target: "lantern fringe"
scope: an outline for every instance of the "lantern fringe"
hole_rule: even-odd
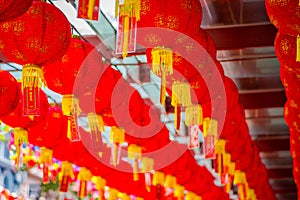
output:
[[[38,66],[33,64],[27,64],[23,66],[22,75],[22,87],[23,89],[27,87],[41,88],[43,83],[46,87],[46,82],[44,77],[42,69]]]
[[[190,84],[186,82],[177,82],[177,81],[172,84],[172,100],[171,104],[174,106],[178,103],[179,104],[183,106],[190,106],[191,104],[191,97],[190,88]],[[177,98],[177,102],[176,103],[172,101],[175,99],[175,97]]]
[[[52,158],[53,152],[52,150],[45,147],[41,147],[40,156],[38,162],[42,164],[43,164],[43,183],[48,183],[49,181],[49,165],[53,164],[52,163]]]
[[[120,17],[125,16],[127,16],[131,18],[134,17],[135,17],[137,22],[138,20],[139,22],[140,18],[141,4],[141,0],[124,0],[124,4],[122,5],[122,9],[120,9],[120,15],[119,12],[120,3],[119,0],[116,0],[115,15],[117,18],[118,14],[119,14]]]
[[[174,191],[174,197],[177,197],[178,200],[182,200],[184,197],[184,188],[185,190],[184,186],[183,186],[176,184]]]
[[[68,116],[68,127],[67,136],[70,140],[72,142],[77,141],[81,140],[80,139],[77,129],[77,118],[81,111],[79,105],[78,99],[73,95],[69,95],[63,95],[62,102],[62,109],[63,115]]]
[[[84,198],[87,194],[87,181],[88,181],[92,178],[92,174],[91,174],[90,170],[84,167],[81,167],[78,175],[77,178],[80,182],[80,186],[78,194],[80,195],[77,195],[81,198]]]
[[[23,143],[27,144],[28,142],[28,131],[22,128],[18,127],[14,128],[14,144],[16,147],[16,152],[15,165],[18,170],[21,160],[21,147]]]
[[[191,126],[197,124],[197,125],[201,125],[203,122],[203,117],[202,106],[200,105],[189,105],[191,106],[187,106],[185,110],[186,116],[185,123],[187,126]]]
[[[296,49],[297,47],[296,52],[296,62],[300,62],[300,35],[298,35],[296,41],[297,44],[296,47],[297,45]]]
[[[88,125],[91,132],[104,132],[104,125],[103,118],[99,115],[98,115],[95,113],[91,112],[90,114],[89,112],[87,116],[88,120]]]
[[[154,165],[154,160],[152,158],[146,157],[142,157],[142,171],[145,175],[145,186],[147,191],[150,192],[151,183],[152,181],[151,182],[151,177],[150,173],[153,169]]]
[[[93,15],[95,3],[95,0],[89,0],[88,9],[87,15],[89,19],[93,19]]]
[[[166,81],[167,76],[173,73],[173,54],[172,50],[164,47],[156,47],[151,50],[152,59],[152,72],[157,75],[160,76],[161,76],[161,84],[160,97],[160,101],[161,105],[164,105],[166,97],[166,85],[167,79]]]
[[[116,166],[119,162],[120,157],[119,152],[121,147],[120,146],[125,140],[125,134],[124,130],[121,129],[117,127],[113,126],[112,128],[111,126],[110,139],[110,140],[112,144],[111,161],[111,165],[112,163],[115,168]]]
[[[123,58],[126,58],[128,53],[128,45],[129,37],[128,39],[129,35],[129,17],[127,16],[125,16],[123,22],[123,38],[122,53]]]
[[[138,181],[139,178],[138,173],[138,162],[142,157],[142,148],[139,146],[135,144],[131,144],[130,146],[129,144],[128,151],[128,159],[132,159],[133,161],[133,179],[134,181]]]

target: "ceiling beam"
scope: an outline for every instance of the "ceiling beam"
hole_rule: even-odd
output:
[[[248,92],[240,92],[239,96],[239,100],[245,109],[253,109],[264,108],[279,107],[283,107],[287,99],[286,100],[286,95],[284,90],[283,89],[281,90],[274,90],[260,91],[260,90]]]
[[[277,32],[277,29],[271,23],[267,22],[268,23],[249,24],[235,25],[231,26],[229,25],[223,26],[219,26],[203,27],[213,39],[215,43],[218,50],[241,49],[245,48],[254,47],[273,46],[275,37]]]

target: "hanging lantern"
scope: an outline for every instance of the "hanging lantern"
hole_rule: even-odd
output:
[[[141,160],[142,156],[142,147],[139,146],[135,144],[131,144],[130,146],[129,144],[128,151],[128,159],[129,159],[133,160],[133,164],[132,162],[133,168],[133,179],[134,181],[138,181],[139,177],[138,173],[139,169],[139,161]]]
[[[47,183],[49,183],[49,168],[52,164],[52,157],[53,151],[50,149],[44,148],[46,147],[41,147],[39,161],[38,161],[41,165],[42,163],[43,173],[43,180],[42,180],[44,184]]]
[[[172,56],[173,52],[171,48],[174,43],[174,38],[170,38],[167,31],[178,31],[182,33],[194,32],[200,25],[202,17],[202,12],[201,3],[196,0],[180,0],[175,2],[167,0],[163,2],[141,0],[141,16],[138,25],[139,28],[155,27],[158,28],[165,28],[164,31],[154,29],[146,30],[146,32],[141,35],[138,34],[139,40],[144,42],[144,46],[154,49],[151,50],[152,62],[152,70],[154,74],[161,76],[161,104],[164,105],[166,89],[166,76],[173,74],[173,61]]]
[[[140,19],[141,1],[142,0],[126,0],[122,1],[116,0],[116,16],[118,16],[117,42],[116,54],[117,53],[121,53],[124,59],[126,57],[128,53],[133,52],[135,51],[136,45],[136,33],[137,23]]]
[[[98,65],[102,67],[102,58],[95,47],[90,44],[86,42],[76,38],[72,38],[68,50],[64,56],[60,59],[53,63],[43,66],[43,70],[46,81],[49,88],[50,89],[62,95],[63,95],[62,104],[63,114],[69,117],[68,121],[69,125],[67,136],[72,141],[79,141],[80,139],[79,135],[77,131],[77,118],[80,111],[79,104],[77,96],[85,91],[89,87],[93,88],[97,83],[98,79],[94,77],[99,74],[97,70]],[[75,81],[82,84],[77,84],[74,86]]]
[[[14,110],[13,112],[12,112],[8,115],[1,117],[1,121],[7,125],[8,125],[14,128],[14,143],[16,147],[17,151],[17,153],[15,163],[17,168],[22,164],[20,161],[22,153],[21,150],[21,146],[23,143],[27,144],[28,140],[28,128],[29,128],[38,124],[41,123],[46,116],[48,111],[49,103],[48,105],[48,100],[44,92],[41,91],[41,107],[40,112],[41,110],[40,116],[33,116],[35,117],[23,115],[23,109],[22,105],[23,105],[22,99],[17,99],[19,100],[18,104]],[[19,86],[19,91],[21,94],[20,88]]]
[[[7,59],[18,64],[23,65],[22,76],[22,87],[23,91],[24,113],[26,115],[39,115],[40,109],[39,95],[41,86],[44,82],[43,73],[40,66],[53,61],[61,57],[66,51],[69,44],[71,31],[69,23],[67,19],[61,11],[53,5],[39,1],[34,1],[29,9],[22,15],[12,20],[0,24],[1,51]]]
[[[209,159],[213,159],[216,157],[215,152],[215,143],[217,136],[217,129],[218,123],[217,125],[217,120],[208,118],[204,118],[203,125],[204,146],[204,153],[206,158]]]
[[[109,195],[108,200],[118,200],[118,196],[119,192],[118,190],[113,188],[109,188]]]
[[[121,145],[125,140],[125,134],[124,130],[121,129],[117,127],[113,126],[112,128],[111,126],[110,139],[110,140],[112,144],[111,151],[112,149],[111,156],[111,163],[115,168],[117,164],[119,164],[120,157]]]
[[[185,123],[187,127],[188,125],[189,139],[189,143],[188,147],[191,149],[195,148],[199,148],[199,124],[200,126],[203,122],[203,116],[202,109],[201,105],[189,105],[191,106],[187,106],[185,110]]]
[[[163,172],[157,172],[159,171],[155,172],[153,176],[152,185],[156,187],[156,199],[158,200],[162,200],[162,199],[164,195],[163,189],[164,181],[165,177]]]
[[[104,193],[105,188],[106,184],[106,180],[99,176],[94,176],[92,177],[92,181],[95,185],[95,186],[99,193],[99,200],[105,200]]]
[[[84,198],[87,194],[87,185],[88,181],[90,181],[92,177],[92,175],[89,169],[85,168],[86,167],[81,167],[79,172],[78,177],[77,177],[80,182],[80,185],[78,193],[79,198]]]
[[[34,0],[2,0],[0,3],[0,22],[3,21],[7,21],[17,17],[23,14],[28,10],[31,5],[33,1]]]
[[[62,192],[66,192],[68,191],[69,183],[71,178],[73,179],[75,177],[74,175],[72,163],[71,163],[67,161],[63,161],[62,164],[61,172],[60,173],[61,179],[60,183],[60,187],[59,191]]]
[[[13,111],[18,104],[20,97],[20,93],[17,81],[9,72],[5,71],[4,71],[0,69],[0,117],[3,116],[7,115]]]
[[[152,184],[151,177],[151,171],[153,170],[154,164],[154,160],[152,158],[146,157],[142,157],[142,171],[145,175],[145,185],[148,192],[150,192],[150,188]]]

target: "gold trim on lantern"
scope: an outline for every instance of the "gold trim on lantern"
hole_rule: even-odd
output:
[[[46,87],[46,82],[44,77],[42,69],[37,65],[31,64],[27,64],[23,66],[22,75],[22,88],[30,87],[31,88],[33,87],[38,88],[36,87],[41,88],[43,83]]]

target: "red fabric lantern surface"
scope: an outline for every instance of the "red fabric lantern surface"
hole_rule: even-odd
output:
[[[48,86],[50,89],[62,95],[74,94],[77,95],[84,91],[88,87],[95,87],[98,81],[99,72],[103,70],[103,65],[102,58],[100,54],[94,46],[89,43],[77,38],[72,38],[68,49],[66,53],[61,58],[50,64],[44,65],[43,68],[44,75]],[[76,88],[73,88],[75,81],[82,83],[76,85]]]
[[[152,27],[165,28],[173,30],[182,32],[184,33],[190,31],[192,32],[197,29],[200,25],[202,18],[202,8],[199,0],[188,0],[168,1],[160,2],[162,1],[157,1],[141,0],[141,15],[140,20],[138,23],[138,28],[147,27]]]
[[[41,104],[41,114],[38,116],[30,117],[32,116],[24,116],[22,107],[23,105],[22,99],[19,99],[18,105],[16,107],[13,112],[12,112],[8,115],[1,117],[1,120],[6,124],[14,128],[17,127],[23,128],[26,129],[31,127],[41,122],[46,116],[48,111],[49,103],[48,105],[48,100],[46,94],[43,92],[41,92],[41,100],[40,98]],[[19,87],[19,92],[21,92],[20,89]]]
[[[99,79],[98,77],[101,71],[103,71],[103,67],[102,57],[94,46],[89,43],[82,40],[76,38],[72,38],[70,45],[66,54],[61,58],[55,62],[47,65],[43,65],[43,72],[49,88],[54,91],[62,95],[63,95],[62,104],[62,108],[63,114],[69,117],[68,138],[72,141],[76,141],[80,140],[79,136],[76,132],[77,117],[80,111],[77,95],[83,93],[88,87],[95,88],[97,83]]]
[[[299,24],[300,20],[299,12],[300,10],[299,1],[297,0],[281,1],[283,0],[266,0],[265,2],[266,10],[270,20],[279,31],[285,34],[288,34],[293,36],[296,37],[300,32]]]
[[[66,141],[68,139],[64,136],[67,131],[67,119],[66,117],[62,115],[62,111],[60,107],[56,106],[50,106],[48,110],[47,116],[45,117],[43,121],[38,124],[33,126],[28,129],[28,137],[29,141],[31,144],[52,149],[53,147],[58,145]]]
[[[274,43],[275,52],[279,60],[284,68],[289,71],[293,72],[297,74],[300,74],[300,62],[296,62],[297,54],[297,39],[296,37],[281,33],[282,32],[277,32]],[[300,5],[299,8],[300,10]]]
[[[15,19],[7,22],[2,22],[0,28],[1,44],[1,50],[5,57],[11,61],[23,65],[29,64],[42,66],[41,65],[54,61],[56,58],[60,58],[65,53],[70,41],[71,33],[69,22],[63,13],[53,5],[44,2],[34,1],[26,13]]]
[[[21,15],[27,11],[31,5],[33,1],[34,0],[1,0],[0,3],[0,21],[6,21],[12,19]]]
[[[71,32],[69,22],[63,13],[53,5],[39,1],[34,1],[29,9],[22,15],[12,20],[0,23],[0,41],[1,45],[0,49],[5,57],[11,61],[23,65],[22,76],[22,84],[24,107],[24,113],[28,115],[39,115],[40,104],[39,99],[40,98],[39,93],[42,83],[45,83],[40,65],[51,62],[56,59],[61,57],[66,51],[69,44]]]
[[[20,97],[20,93],[17,81],[10,73],[6,71],[0,70],[0,117],[3,116],[7,115],[13,111],[18,104],[19,102]]]

